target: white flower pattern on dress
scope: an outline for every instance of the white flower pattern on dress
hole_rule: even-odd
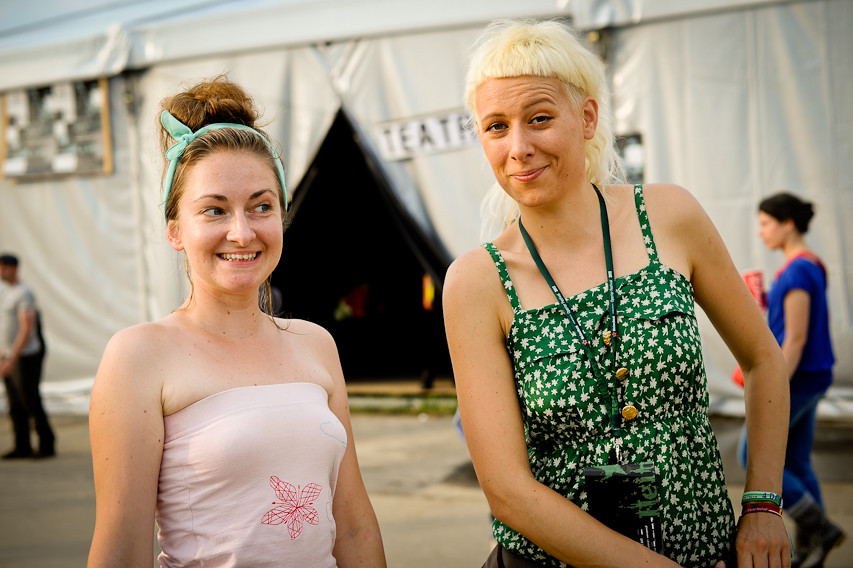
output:
[[[643,199],[641,185],[633,189],[639,218],[650,261],[645,269],[616,279],[619,334],[616,342],[618,365],[628,367],[631,376],[619,387],[619,405],[632,404],[640,410],[636,419],[622,422],[623,453],[628,461],[652,461],[656,463],[661,503],[664,555],[686,568],[704,568],[714,565],[729,550],[735,527],[717,443],[709,422],[707,385],[691,284],[684,276],[659,262]],[[600,339],[610,324],[606,282],[566,300],[592,344],[596,359],[607,378],[597,379],[567,317],[557,303],[542,308],[523,310],[501,254],[491,242],[484,245],[493,257],[515,313],[506,348],[512,356],[531,469],[536,479],[574,502],[585,511],[588,507],[583,489],[582,468],[608,463],[613,448],[608,406],[614,384],[610,349]],[[492,528],[496,540],[504,547],[545,567],[567,567],[562,563],[498,520]]]

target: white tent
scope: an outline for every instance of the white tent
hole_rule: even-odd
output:
[[[817,220],[808,238],[828,264],[834,341],[838,358],[837,385],[853,385],[853,230],[843,217],[853,211],[853,102],[853,3],[848,0],[781,1],[531,0],[522,3],[499,0],[160,0],[111,2],[38,0],[0,5],[0,93],[107,77],[114,171],[108,174],[52,177],[24,181],[0,180],[0,248],[22,256],[22,277],[34,288],[44,316],[50,352],[46,381],[91,380],[106,341],[118,328],[159,317],[178,306],[186,293],[181,259],[165,243],[158,191],[162,161],[157,149],[155,122],[159,100],[196,80],[225,72],[259,100],[271,133],[283,146],[289,188],[301,187],[337,115],[346,117],[374,174],[388,189],[407,226],[432,251],[426,270],[438,278],[442,263],[479,244],[479,201],[493,179],[474,137],[464,128],[463,81],[469,46],[486,21],[503,16],[559,17],[571,20],[605,59],[615,98],[618,132],[641,139],[643,179],[679,183],[695,194],[717,224],[740,269],[758,268],[768,281],[783,259],[766,251],[756,234],[755,208],[760,197],[786,188],[817,203]],[[702,322],[711,390],[736,393],[728,378],[734,362],[711,328]]]

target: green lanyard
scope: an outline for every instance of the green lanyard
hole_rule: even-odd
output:
[[[519,217],[519,226],[521,234],[530,253],[539,270],[550,287],[563,310],[567,315],[577,335],[581,339],[583,348],[588,356],[592,370],[600,381],[604,381],[604,374],[593,355],[591,344],[568,304],[541,258]],[[616,368],[616,356],[617,320],[615,286],[609,225],[605,201],[599,189],[593,184],[599,201],[603,236],[609,298],[610,318],[609,343],[606,339],[605,344],[610,344],[612,348],[612,365]],[[620,461],[621,429],[620,414],[618,410],[617,392],[618,387],[611,389],[609,410],[617,457]],[[627,373],[627,369],[619,369],[616,376],[620,380],[624,378],[623,373]]]

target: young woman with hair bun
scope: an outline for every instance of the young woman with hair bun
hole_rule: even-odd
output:
[[[88,567],[151,566],[155,521],[158,528],[161,567],[207,566],[310,567],[386,566],[379,527],[358,468],[343,376],[335,343],[327,331],[309,322],[266,315],[258,305],[258,288],[266,284],[280,259],[287,198],[282,165],[273,143],[260,128],[254,103],[241,87],[219,76],[164,100],[159,118],[165,162],[163,202],[168,242],[175,251],[183,251],[192,289],[183,305],[159,321],[143,323],[118,332],[106,347],[91,395],[90,428],[96,495],[96,520]]]
[[[811,454],[817,420],[817,407],[833,380],[834,355],[830,333],[827,294],[827,271],[822,262],[806,243],[805,236],[815,212],[812,204],[787,191],[765,197],[758,206],[759,235],[769,249],[781,251],[785,257],[785,264],[777,271],[766,297],[768,324],[781,348],[785,361],[790,387],[790,415],[783,481],[782,495],[787,513],[796,522],[794,568],[811,568],[822,566],[829,552],[845,538],[842,530],[827,518],[818,480],[811,461]],[[746,438],[742,437],[740,452],[741,465],[746,465]]]

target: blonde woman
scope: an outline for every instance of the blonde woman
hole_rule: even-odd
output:
[[[499,185],[484,207],[502,230],[491,242],[458,258],[447,272],[444,300],[447,331],[465,436],[479,480],[496,518],[493,532],[498,544],[485,566],[664,567],[711,568],[737,556],[739,568],[790,566],[789,543],[777,506],[749,501],[757,491],[776,497],[781,491],[788,399],[784,365],[779,348],[731,260],[718,233],[695,199],[681,187],[665,184],[634,186],[620,184],[608,95],[600,63],[562,23],[504,21],[488,27],[475,48],[468,74],[466,95],[480,141]],[[694,300],[703,308],[747,374],[747,419],[750,426],[750,457],[743,516],[736,526],[716,442],[707,417],[708,399]],[[605,525],[609,511],[595,511],[600,502],[590,498],[603,471],[642,472],[644,499],[614,503],[624,511],[641,508],[660,522],[661,542],[655,534],[643,543]]]

